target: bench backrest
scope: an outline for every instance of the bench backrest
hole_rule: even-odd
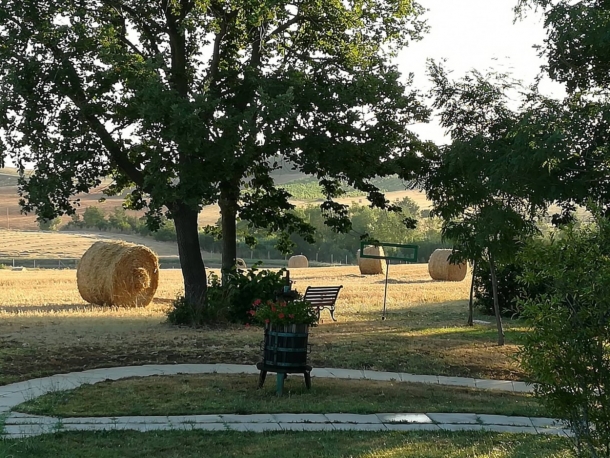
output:
[[[343,285],[339,286],[330,286],[326,287],[316,286],[309,286],[306,291],[304,296],[304,300],[311,302],[312,305],[317,307],[326,306],[332,306],[336,302],[339,292]]]

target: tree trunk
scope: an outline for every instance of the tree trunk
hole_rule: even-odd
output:
[[[222,245],[222,268],[223,280],[227,273],[233,269],[236,263],[237,254],[236,247],[237,242],[236,225],[237,214],[239,194],[239,187],[228,183],[222,183],[219,203],[221,215]]]
[[[469,302],[469,312],[467,325],[469,326],[473,326],[473,310],[474,306],[473,302],[474,286],[475,278],[475,274],[477,263],[476,259],[473,263],[472,270],[472,278],[470,291]]]
[[[204,307],[204,302],[207,289],[207,285],[206,270],[201,255],[199,242],[198,225],[197,219],[198,215],[197,211],[189,208],[180,204],[175,206],[173,213],[173,217],[176,228],[177,240],[180,261],[184,281],[185,295],[186,301],[200,310]]]
[[[498,333],[498,345],[503,347],[504,343],[504,333],[501,315],[500,311],[498,293],[498,289],[496,273],[495,264],[491,251],[489,254],[489,263],[491,276],[494,308]]]

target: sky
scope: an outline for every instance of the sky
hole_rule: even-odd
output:
[[[413,43],[398,56],[398,68],[403,73],[415,73],[414,86],[424,91],[431,87],[426,74],[426,58],[437,60],[446,59],[446,69],[453,71],[451,77],[458,78],[474,68],[482,72],[491,69],[505,71],[510,70],[515,78],[522,80],[527,84],[532,83],[540,71],[540,66],[545,63],[539,56],[533,45],[542,45],[545,35],[541,14],[530,11],[525,19],[516,21],[513,9],[519,0],[419,0],[420,4],[428,10],[425,14],[430,30],[420,42]],[[413,128],[422,138],[441,143],[447,143],[443,130],[435,121],[428,125],[418,125]],[[542,80],[540,91],[547,95],[560,97],[564,94],[561,86],[548,80]]]

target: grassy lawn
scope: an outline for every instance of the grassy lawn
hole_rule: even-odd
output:
[[[454,433],[441,432],[436,433],[310,432],[284,432],[259,434],[226,432],[218,433],[168,431],[143,433],[125,432],[82,433],[63,433],[18,441],[0,441],[0,458],[19,457],[114,458],[118,456],[125,458],[146,456],[170,458],[200,457],[213,458],[238,457],[261,458],[273,457],[314,458],[322,457],[329,458],[349,457],[358,458],[526,458],[572,458],[568,440],[556,437],[466,432]]]
[[[180,270],[162,270],[159,288],[153,304],[143,309],[104,308],[84,304],[76,288],[75,271],[35,271],[15,272],[0,270],[0,384],[46,375],[102,367],[145,364],[198,363],[229,363],[252,364],[260,359],[261,329],[230,325],[198,329],[177,328],[165,323],[165,312],[183,286]],[[465,327],[470,279],[458,283],[436,282],[429,279],[426,265],[398,265],[391,268],[388,292],[388,319],[381,322],[384,276],[361,276],[357,267],[291,269],[291,276],[300,292],[310,285],[344,285],[337,303],[338,323],[332,323],[325,312],[323,323],[312,330],[310,342],[314,345],[310,360],[313,367],[335,367],[488,378],[519,379],[524,377],[514,357],[524,330],[522,322],[505,320],[507,346],[497,347],[494,325]],[[476,316],[491,322],[491,317]]]
[[[528,416],[545,416],[545,412],[530,395],[518,393],[501,393],[485,390],[401,382],[382,382],[359,380],[335,380],[314,378],[311,391],[306,390],[302,376],[291,376],[286,380],[284,397],[278,398],[275,394],[275,376],[270,376],[262,390],[256,390],[258,376],[248,375],[181,375],[137,378],[86,385],[71,391],[51,393],[20,405],[15,410],[26,413],[67,417],[74,416],[115,416],[211,414],[226,413],[241,414],[264,413],[330,413],[337,412],[361,414],[391,412],[465,412]]]

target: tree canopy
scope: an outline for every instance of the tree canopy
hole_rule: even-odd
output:
[[[394,173],[399,165],[406,176],[422,167],[418,151],[429,149],[407,127],[413,122],[427,120],[428,111],[391,62],[397,51],[422,35],[421,7],[409,0],[304,1],[268,0],[162,0],[147,2],[132,0],[6,0],[0,6],[0,157],[10,156],[22,170],[32,163],[34,171],[20,186],[23,208],[49,220],[59,213],[72,214],[79,200],[73,196],[98,186],[104,176],[114,179],[109,193],[127,192],[126,204],[133,209],[145,209],[152,228],[159,224],[163,215],[175,220],[187,300],[201,305],[205,296],[205,268],[201,259],[197,234],[197,214],[203,205],[219,202],[223,218],[223,237],[227,241],[225,267],[234,262],[235,221],[238,216],[258,227],[311,234],[311,228],[292,214],[288,193],[275,187],[269,173],[279,165],[274,158],[285,157],[299,169],[318,178],[328,199],[322,204],[330,225],[341,231],[349,229],[346,208],[331,199],[341,194],[341,181],[366,193],[373,204],[382,208],[391,206],[370,179]]]

